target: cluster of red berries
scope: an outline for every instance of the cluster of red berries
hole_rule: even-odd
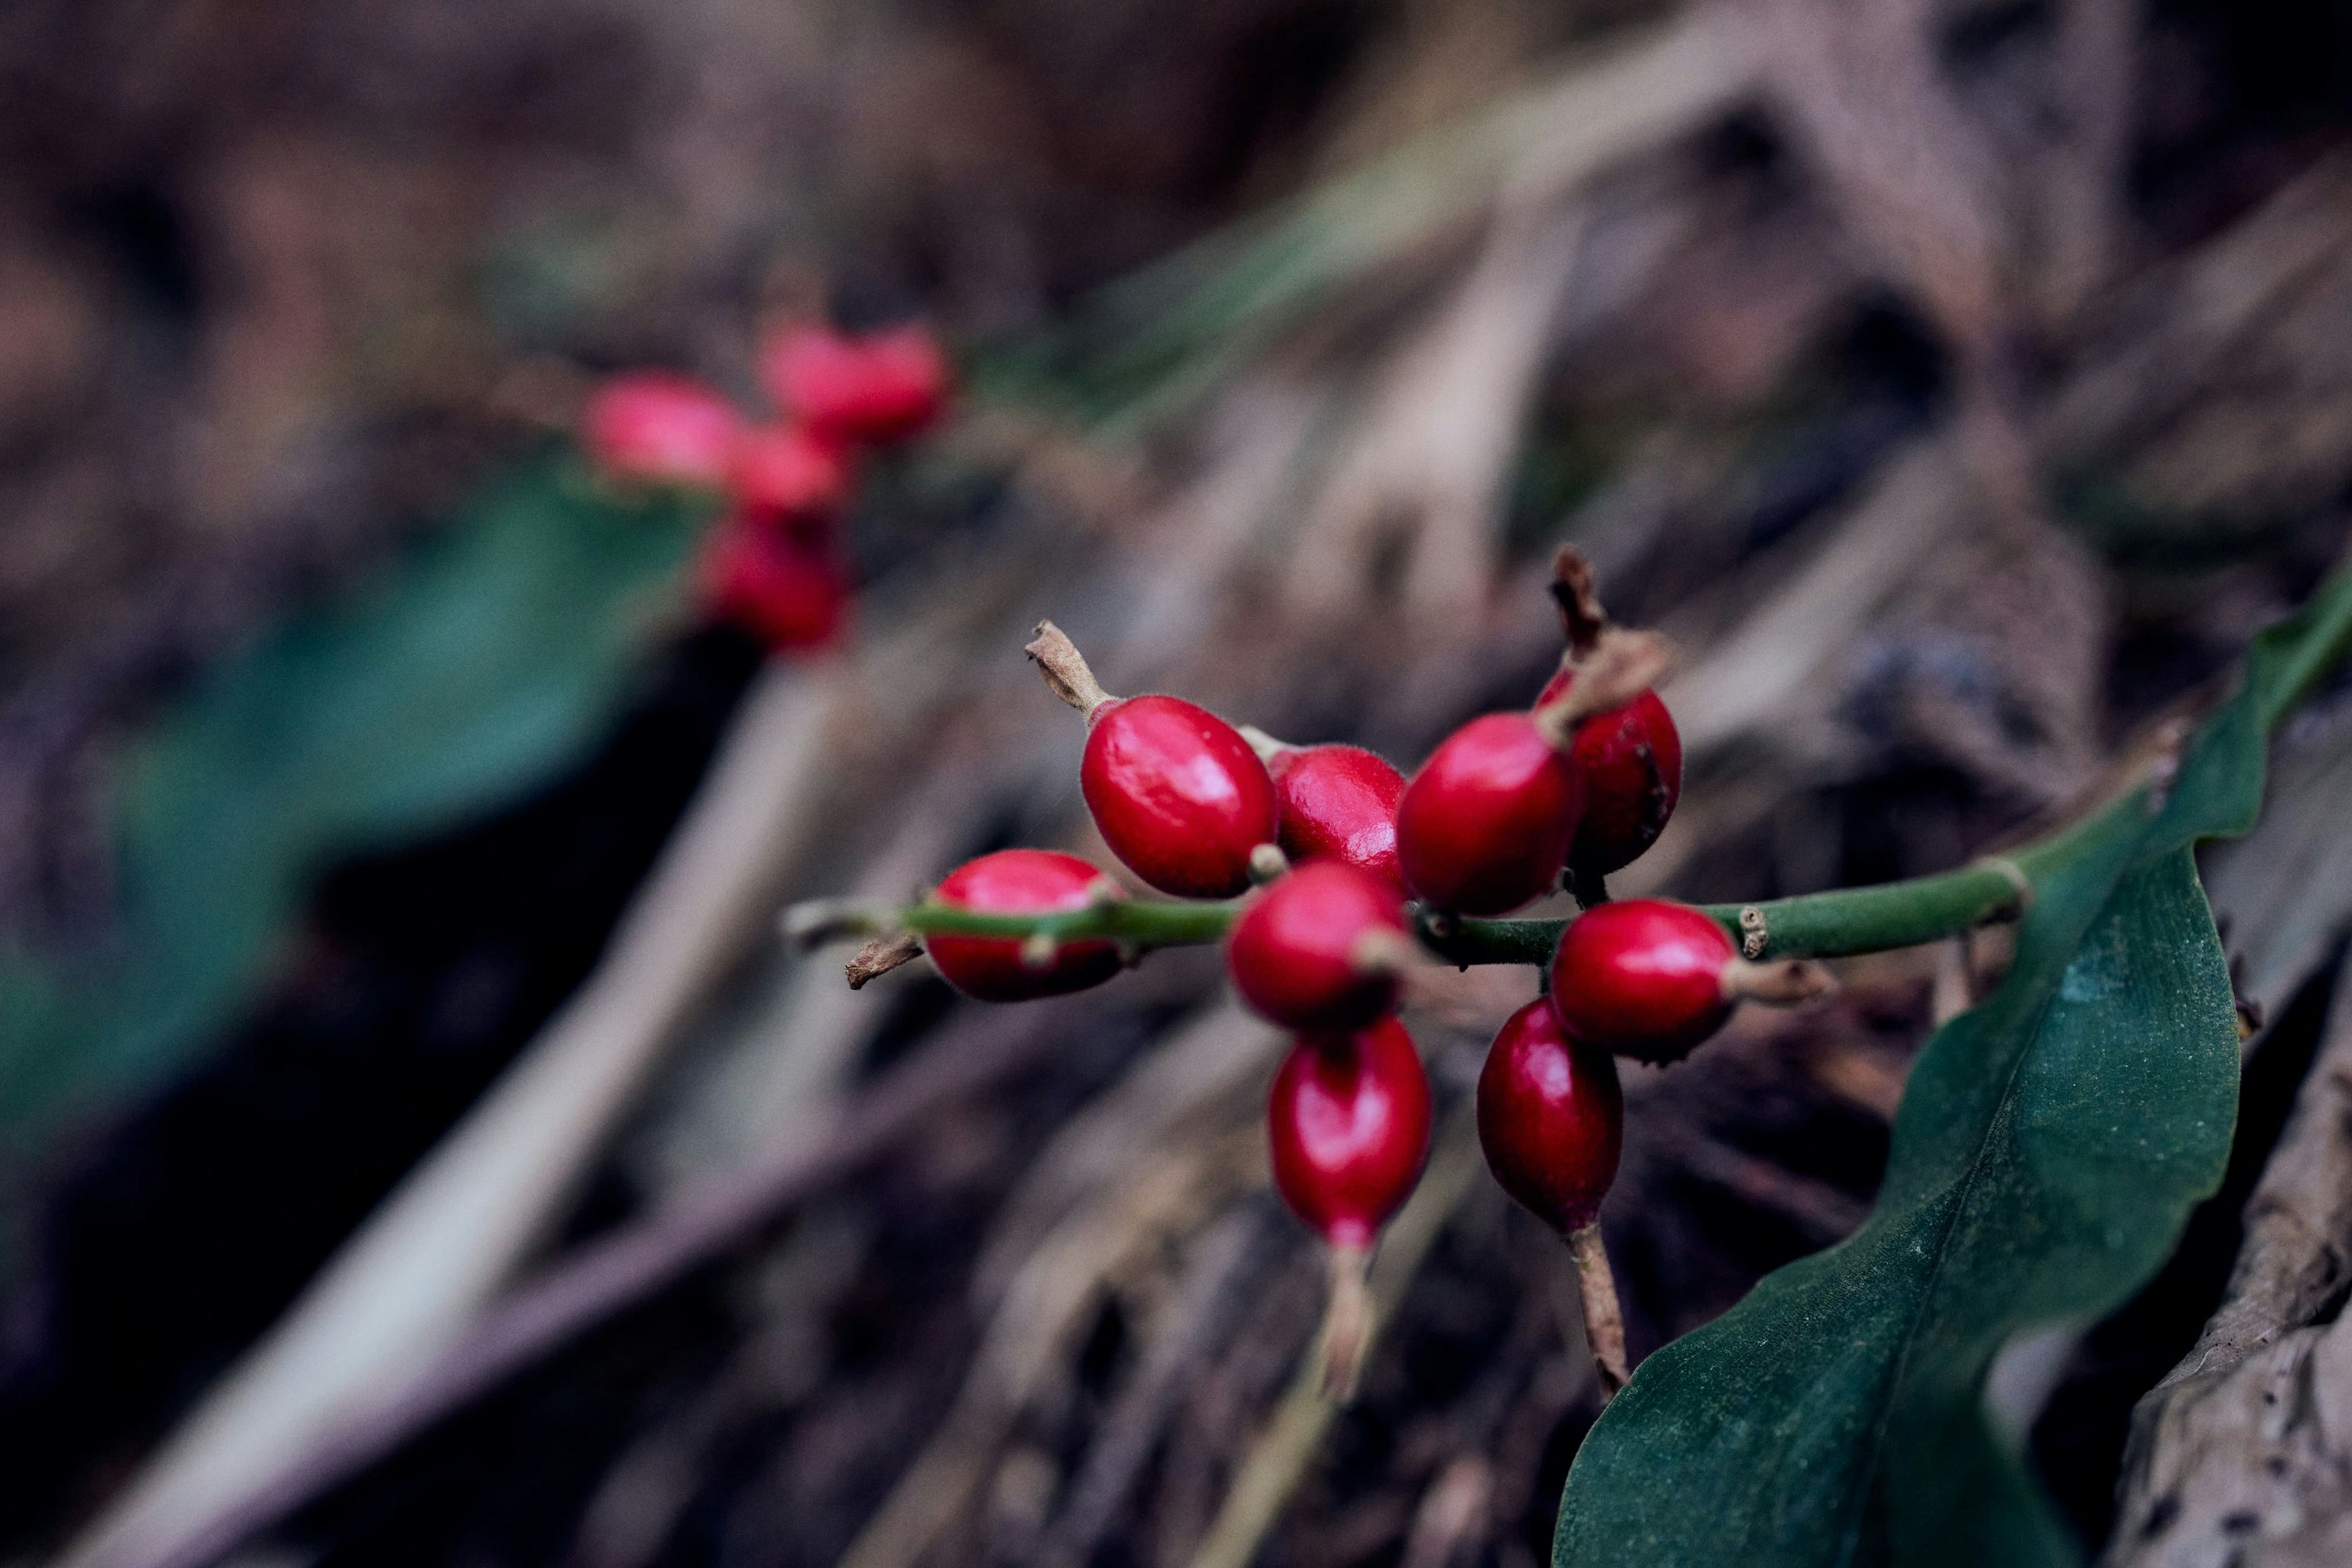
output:
[[[917,324],[857,338],[821,326],[801,324],[782,328],[764,340],[758,357],[759,378],[780,415],[763,423],[748,418],[719,391],[682,374],[643,370],[614,376],[590,399],[582,422],[582,442],[599,472],[620,485],[683,488],[724,495],[727,509],[705,542],[698,579],[713,613],[746,626],[777,648],[812,647],[830,641],[840,627],[849,601],[849,580],[839,531],[861,448],[903,441],[934,422],[944,405],[949,378],[946,358],[930,334]]]
[[[1068,639],[1047,622],[1028,649],[1055,692],[1087,718],[1081,791],[1102,839],[1139,881],[1181,899],[1246,899],[1227,928],[1227,969],[1244,1003],[1295,1037],[1272,1088],[1268,1126],[1274,1182],[1290,1206],[1327,1239],[1337,1268],[1327,1368],[1344,1384],[1341,1317],[1363,1318],[1363,1264],[1381,1229],[1412,1194],[1429,1148],[1433,1099],[1415,1045],[1395,1016],[1420,933],[1440,948],[1462,918],[1503,915],[1568,883],[1589,906],[1567,925],[1547,967],[1544,994],[1504,1023],[1476,1088],[1477,1125],[1489,1166],[1509,1194],[1570,1240],[1589,1290],[1614,1302],[1593,1220],[1621,1158],[1622,1104],[1614,1057],[1673,1062],[1720,1026],[1739,997],[1798,1000],[1822,979],[1814,965],[1769,968],[1745,961],[1723,927],[1699,909],[1658,900],[1607,901],[1599,880],[1649,848],[1671,816],[1681,786],[1681,742],[1653,687],[1666,665],[1661,640],[1606,624],[1580,559],[1562,552],[1560,592],[1571,652],[1530,710],[1476,717],[1443,741],[1410,781],[1374,752],[1345,745],[1291,746],[1173,696],[1111,697]],[[1112,919],[1069,937],[933,934],[927,948],[943,977],[971,997],[1005,1002],[1099,984],[1129,961]],[[995,915],[1064,916],[1120,905],[1121,885],[1080,857],[1011,848],[964,864],[938,887],[936,906]]]

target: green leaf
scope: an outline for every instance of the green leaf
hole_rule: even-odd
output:
[[[412,836],[517,792],[573,755],[608,718],[647,626],[667,611],[696,519],[685,505],[626,505],[594,486],[567,457],[530,463],[487,487],[463,514],[344,600],[299,616],[213,669],[118,762],[115,833],[121,907],[118,935],[100,960],[66,967],[28,953],[0,952],[0,1145],[26,1148],[68,1109],[121,1091],[179,1062],[248,992],[297,912],[304,881],[331,855]]]
[[[1554,1560],[1560,1565],[2063,1564],[2076,1560],[2072,1541],[1984,1410],[1985,1376],[2002,1347],[2034,1331],[2091,1321],[2123,1302],[2163,1263],[2192,1206],[2219,1186],[2233,1127],[2239,1053],[2226,964],[2190,857],[2196,840],[2247,829],[2260,807],[2267,731],[2341,654],[2352,628],[2352,575],[2339,575],[2305,614],[2259,638],[2241,691],[2209,721],[2168,782],[2137,790],[2075,829],[2019,858],[2036,882],[2011,973],[1992,997],[1937,1032],[1916,1064],[1895,1123],[1887,1174],[1873,1215],[1846,1243],[1772,1273],[1729,1313],[1652,1355],[1588,1436],[1564,1494]]]

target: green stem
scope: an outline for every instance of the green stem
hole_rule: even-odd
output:
[[[1752,959],[1827,958],[1918,945],[2021,913],[2036,883],[2149,808],[2149,784],[2142,782],[2087,816],[2009,854],[1943,873],[1872,887],[1840,889],[1746,905],[1703,906]],[[829,905],[802,906],[786,922],[805,936],[877,934],[905,929],[929,934],[1113,940],[1140,949],[1221,941],[1240,909],[1239,903],[1179,903],[1110,900],[1073,911],[1040,916],[986,914],[925,902],[904,910]],[[1416,907],[1412,913],[1421,943],[1437,958],[1458,964],[1548,963],[1566,921],[1556,919],[1458,919],[1433,915]],[[2274,726],[2352,646],[2352,594],[2322,593],[2318,611],[2326,624],[2302,636],[2295,663],[2273,673],[2256,719],[2265,730]],[[1607,896],[1593,878],[1593,898]]]

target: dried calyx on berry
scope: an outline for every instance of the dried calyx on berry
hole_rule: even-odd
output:
[[[1751,962],[1741,957],[1728,934],[1710,916],[1690,906],[1657,900],[1630,900],[1598,905],[1568,922],[1551,963],[1551,1001],[1564,1027],[1581,1040],[1652,1064],[1675,1061],[1717,1030],[1741,999],[1791,1005],[1828,993],[1835,984],[1826,968],[1811,961]]]
[[[1666,708],[1653,689],[1643,687],[1629,702],[1591,715],[1577,726],[1570,753],[1585,780],[1585,800],[1568,855],[1568,865],[1580,876],[1598,877],[1631,863],[1654,843],[1674,811],[1681,787],[1682,751],[1679,734]],[[1555,557],[1552,593],[1559,610],[1569,649],[1561,666],[1539,693],[1536,705],[1539,710],[1565,699],[1610,627],[1590,565],[1572,547],[1563,546]]]
[[[1122,965],[1117,943],[1101,938],[1055,942],[1050,939],[933,934],[926,942],[929,955],[943,977],[958,990],[979,1000],[999,1002],[1028,1000],[1086,989],[1111,978]],[[1124,898],[1123,889],[1096,867],[1075,855],[1016,847],[984,855],[953,870],[931,895],[938,905],[991,914],[1039,915],[1075,912]]]
[[[1572,755],[1579,721],[1627,701],[1658,679],[1668,664],[1668,647],[1654,634],[1612,631],[1602,635],[1570,690],[1529,713],[1493,713],[1472,720],[1442,742],[1408,784],[1397,810],[1399,856],[1409,887],[1436,910],[1475,915],[1506,914],[1550,890],[1558,882],[1584,810],[1587,784]]]
[[[1396,810],[1405,786],[1402,773],[1385,759],[1363,748],[1342,744],[1291,745],[1246,724],[1239,731],[1265,762],[1277,795],[1279,846],[1294,863],[1327,859],[1345,862],[1385,879],[1402,890],[1405,883],[1397,858]]]
[[[1106,843],[1140,879],[1161,891],[1190,898],[1228,898],[1248,889],[1254,850],[1276,839],[1278,816],[1274,785],[1263,763],[1235,728],[1193,703],[1161,694],[1118,700],[1105,692],[1074,644],[1050,622],[1042,622],[1027,650],[1055,693],[1086,716],[1088,731],[1081,764],[1081,793]]]
[[[1412,1194],[1427,1154],[1432,1123],[1432,1097],[1417,1050],[1403,1026],[1391,1016],[1355,1032],[1301,1036],[1276,1076],[1269,1100],[1267,1123],[1274,1183],[1287,1205],[1327,1241],[1332,1269],[1332,1291],[1322,1341],[1325,1389],[1338,1398],[1352,1392],[1371,1324],[1366,1271],[1377,1234]]]
[[[1370,1025],[1396,1005],[1402,972],[1412,963],[1412,946],[1403,918],[1402,901],[1393,885],[1344,862],[1310,862],[1281,878],[1251,902],[1235,922],[1227,940],[1227,961],[1237,990],[1249,1006],[1271,1022],[1299,1030],[1348,1030]]]

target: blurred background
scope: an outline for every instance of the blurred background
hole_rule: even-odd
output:
[[[1213,952],[1169,952],[1096,993],[1020,1009],[962,1002],[919,963],[849,993],[835,952],[788,952],[774,917],[798,897],[905,898],[972,854],[1014,843],[1104,852],[1074,788],[1081,731],[1019,654],[1041,615],[1070,630],[1114,691],[1173,690],[1295,741],[1353,740],[1410,766],[1463,717],[1531,699],[1561,647],[1544,584],[1557,543],[1583,548],[1615,615],[1672,634],[1689,777],[1678,817],[1618,890],[1742,900],[1944,869],[2063,818],[2197,702],[2343,551],[2352,485],[2352,20],[2336,5],[2164,0],[1222,0],[1180,8],[1105,0],[18,0],[0,20],[0,1562],[500,1564],[1540,1563],[1564,1472],[1599,1405],[1560,1247],[1486,1177],[1456,1108],[1529,973],[1487,969],[1433,980],[1410,1016],[1440,1095],[1437,1154],[1374,1279],[1390,1316],[1356,1404],[1333,1413],[1292,1388],[1323,1297],[1316,1247],[1266,1191],[1258,1110],[1282,1041],[1228,1001]],[[1626,1168],[1604,1212],[1636,1356],[1722,1311],[1766,1271],[1843,1237],[1868,1211],[1906,1065],[1932,1018],[2000,968],[1999,941],[1853,962],[1830,1008],[1740,1018],[1690,1064],[1630,1072]],[[692,559],[710,503],[620,493],[583,466],[569,434],[602,377],[649,365],[691,372],[756,409],[761,334],[822,317],[856,330],[920,318],[957,364],[950,416],[866,467],[846,522],[855,623],[828,651],[778,653],[703,609]],[[2222,1298],[2243,1204],[2323,1038],[2351,893],[2352,705],[2339,685],[2286,731],[2263,828],[2206,861],[2254,1033],[2232,1177],[2143,1297],[1994,1391],[2088,1549],[2107,1542],[2127,1417]]]

